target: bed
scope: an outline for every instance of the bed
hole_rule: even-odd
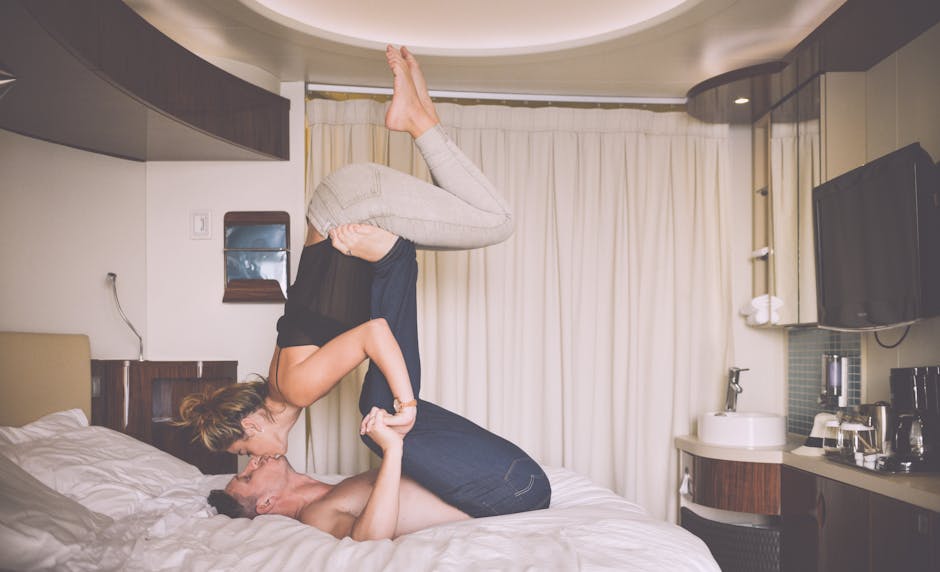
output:
[[[555,493],[549,510],[465,521],[434,527],[392,540],[360,542],[341,540],[284,516],[263,516],[250,520],[215,515],[204,499],[210,489],[224,487],[229,475],[203,475],[195,467],[121,433],[88,424],[87,397],[90,393],[88,343],[68,335],[45,335],[40,339],[21,334],[0,333],[2,415],[33,416],[26,425],[0,418],[0,569],[113,570],[506,570],[720,570],[702,541],[679,527],[650,517],[643,509],[568,469],[546,469]],[[76,405],[49,413],[42,397],[47,391],[59,392],[66,383],[87,384],[76,396]],[[69,346],[72,358],[52,367],[44,359],[39,369],[28,365],[61,343]],[[13,393],[10,385],[28,384],[30,391]],[[318,477],[333,482],[342,477],[332,475]]]

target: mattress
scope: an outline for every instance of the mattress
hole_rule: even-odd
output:
[[[272,514],[249,520],[218,516],[204,499],[211,489],[224,487],[230,475],[203,475],[193,466],[123,434],[101,427],[89,426],[84,413],[77,409],[52,414],[23,427],[0,427],[0,569],[115,570],[524,570],[676,570],[719,571],[706,546],[696,537],[678,526],[652,518],[645,510],[576,473],[560,467],[545,470],[553,486],[553,502],[548,510],[469,520],[437,526],[391,540],[357,542],[347,538],[341,540],[287,517]],[[334,483],[343,477],[330,474],[317,478]]]

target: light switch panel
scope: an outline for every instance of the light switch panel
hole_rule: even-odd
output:
[[[190,239],[211,239],[212,232],[211,223],[211,213],[208,211],[191,211],[190,230]]]

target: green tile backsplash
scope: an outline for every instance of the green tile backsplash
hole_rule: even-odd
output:
[[[787,422],[789,432],[806,435],[811,432],[815,415],[824,409],[819,403],[819,398],[822,380],[822,354],[834,353],[849,357],[849,384],[848,405],[852,406],[860,404],[861,388],[861,334],[853,332],[843,332],[812,328],[793,328],[788,331],[788,354],[787,361],[788,399]]]

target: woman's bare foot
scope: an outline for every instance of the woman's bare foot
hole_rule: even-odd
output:
[[[378,261],[389,252],[397,240],[398,236],[378,227],[367,224],[347,224],[336,227],[329,232],[334,248],[349,256],[354,256],[370,262]]]
[[[386,49],[387,62],[394,75],[393,90],[393,97],[386,114],[386,127],[394,131],[404,131],[410,133],[415,139],[437,123],[436,115],[430,115],[420,100],[409,65],[402,56],[399,50],[390,45]]]
[[[417,60],[411,52],[404,46],[400,48],[400,53],[407,65],[411,74],[413,82],[415,86],[418,98],[425,110],[433,119],[437,123],[439,120],[435,107],[430,97],[426,82]]]

